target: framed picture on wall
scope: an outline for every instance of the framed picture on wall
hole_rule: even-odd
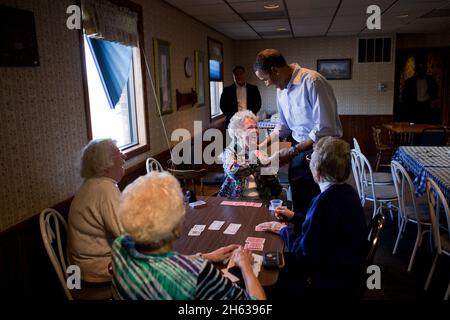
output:
[[[205,104],[205,70],[206,72],[205,63],[205,55],[202,51],[195,50],[195,63],[194,61],[195,69],[195,84],[197,95],[198,105],[201,106]]]
[[[155,80],[156,92],[159,104],[161,114],[172,113],[171,77],[170,76],[171,71],[170,64],[170,43],[156,38],[153,41],[154,50]]]
[[[317,71],[329,80],[344,80],[351,79],[351,71],[352,59],[317,59]]]

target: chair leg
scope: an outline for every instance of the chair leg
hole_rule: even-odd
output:
[[[375,172],[378,172],[379,167],[381,159],[381,151],[378,151],[377,154],[376,159]]]
[[[403,224],[406,224],[405,219],[402,219],[401,223],[401,227],[399,229],[397,237],[392,254],[395,255],[397,251],[398,245],[403,232]]]
[[[424,290],[427,291],[429,287],[436,265],[439,254],[437,252],[431,268],[425,285]]]
[[[450,281],[449,284],[447,288],[447,290],[444,297],[444,300],[448,300],[450,293]]]
[[[417,250],[420,245],[421,240],[423,233],[420,233],[418,229],[416,240],[414,246],[414,247],[410,260],[407,271],[410,272],[411,272],[413,263],[417,252]]]

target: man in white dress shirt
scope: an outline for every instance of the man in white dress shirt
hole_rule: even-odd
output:
[[[329,136],[340,138],[342,134],[342,126],[338,115],[336,99],[331,85],[322,75],[315,71],[304,68],[295,63],[287,64],[281,53],[275,49],[265,49],[258,54],[254,66],[256,76],[264,82],[266,86],[273,85],[277,88],[277,103],[280,119],[278,126],[266,140],[261,143],[260,147],[266,147],[277,134],[281,138],[292,137],[293,143],[292,148],[280,149],[280,162],[286,162],[290,161],[289,174],[293,203],[293,212],[305,213],[312,198],[319,194],[320,190],[312,176],[306,157],[312,153],[312,145],[322,137]]]

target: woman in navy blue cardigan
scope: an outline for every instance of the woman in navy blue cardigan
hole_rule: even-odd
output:
[[[331,137],[324,137],[315,144],[313,153],[311,157],[310,166],[314,179],[321,189],[321,193],[312,200],[306,214],[292,212],[286,208],[278,208],[275,213],[280,222],[266,222],[259,225],[263,230],[280,234],[284,241],[289,251],[285,274],[285,284],[291,285],[289,291],[304,295],[304,289],[308,288],[322,295],[328,293],[343,295],[355,293],[359,288],[363,274],[367,247],[367,230],[364,212],[358,196],[354,189],[345,182],[349,176],[351,163],[349,145],[345,141]],[[303,284],[293,280],[293,278],[302,279]],[[286,222],[290,222],[293,228],[289,228]],[[292,288],[294,282],[296,287]]]

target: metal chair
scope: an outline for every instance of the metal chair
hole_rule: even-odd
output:
[[[385,205],[389,210],[393,220],[393,214],[392,210],[397,207],[392,204],[398,199],[393,185],[377,185],[373,183],[373,172],[370,164],[366,157],[360,152],[352,148],[351,153],[351,158],[352,170],[360,199],[363,206],[365,205],[366,200],[374,203],[373,218],[377,213],[381,213]]]
[[[405,231],[407,223],[410,222],[417,224],[417,234],[415,243],[408,267],[408,272],[410,272],[413,264],[418,247],[421,245],[424,233],[431,232],[431,222],[428,205],[425,198],[423,202],[417,202],[415,196],[415,188],[411,179],[405,168],[397,161],[391,161],[391,167],[392,175],[394,179],[394,185],[399,201],[399,217],[401,221],[397,237],[393,251],[393,254],[396,254],[400,239]],[[410,198],[410,202],[406,203],[406,198]],[[422,226],[427,229],[422,230]]]
[[[393,181],[391,173],[385,172],[373,172],[373,178],[374,184],[385,185],[393,184]],[[353,138],[354,147],[358,152],[362,153],[361,149],[358,142],[356,138]]]
[[[153,171],[157,171],[160,172],[164,171],[164,170],[161,164],[155,159],[151,157],[148,157],[146,160],[146,169],[147,173],[149,173]]]
[[[51,262],[66,296],[68,300],[73,300],[72,295],[67,286],[67,281],[66,270],[67,266],[66,261],[65,246],[62,245],[60,229],[67,233],[67,224],[64,218],[55,210],[51,208],[45,208],[40,215],[40,229],[43,242],[48,255]],[[54,246],[54,242],[56,242],[57,254],[55,251]]]
[[[394,148],[386,144],[382,143],[381,136],[381,127],[377,126],[373,126],[372,129],[372,133],[375,145],[377,151],[375,167],[375,171],[377,172],[380,166],[390,167],[390,163],[382,163],[381,161],[384,153],[388,153],[390,156],[394,150]]]
[[[432,229],[435,247],[436,247],[436,254],[431,268],[425,285],[424,290],[428,289],[437,263],[438,257],[444,254],[450,257],[450,213],[449,206],[444,195],[437,184],[427,176],[426,188],[431,220],[432,224]],[[440,211],[441,207],[443,209],[446,219],[446,228],[441,226]],[[450,292],[450,281],[443,299],[448,300]]]

